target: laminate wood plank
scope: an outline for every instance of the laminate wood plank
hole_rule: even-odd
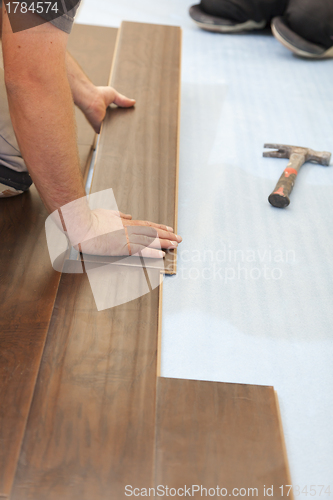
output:
[[[9,494],[15,470],[34,387],[59,281],[61,275],[52,269],[47,249],[44,225],[47,213],[34,186],[28,192],[15,198],[0,199],[0,232],[1,236],[0,255],[0,301],[1,305],[0,326],[0,493],[4,495]]]
[[[160,378],[157,388],[156,447],[156,485],[167,485],[176,489],[191,485],[199,485],[208,488],[226,488],[229,496],[234,488],[246,488],[246,494],[242,498],[268,498],[264,494],[264,486],[273,488],[274,498],[280,498],[279,486],[291,483],[287,464],[285,458],[278,411],[273,387]],[[249,488],[258,488],[258,494],[251,495]],[[202,498],[200,491],[194,493],[194,498]],[[213,497],[222,496],[216,493]]]
[[[61,280],[30,413],[11,500],[77,500],[104,500],[124,498],[125,486],[133,482],[140,486],[153,485],[153,475],[156,387],[159,288],[129,303],[100,312],[96,308],[86,274],[63,274]],[[123,266],[116,286],[130,286],[142,270]],[[66,261],[66,272],[71,272],[81,263],[74,261]]]
[[[69,38],[67,47],[70,54],[74,57],[90,80],[97,86],[104,86],[108,85],[110,75],[110,71],[117,35],[118,30],[115,28],[78,24],[74,24],[71,35]],[[96,134],[80,109],[75,108],[76,120],[77,121],[78,145],[88,145],[90,146],[94,144]]]
[[[107,85],[110,77],[110,70],[118,32],[117,28],[80,24],[74,23],[71,34],[68,40],[67,48],[71,55],[74,57],[90,80],[96,85]]]
[[[0,302],[1,306],[0,323],[0,494],[5,496],[9,494],[15,472],[31,401],[60,277],[51,267],[46,242],[44,224],[48,215],[34,186],[28,192],[15,198],[0,199],[0,232],[1,236],[0,255]],[[116,33],[115,29],[76,25],[73,29],[69,44],[69,49],[93,81],[99,85],[107,84],[111,65]],[[91,157],[91,150],[95,136],[94,131],[87,144],[79,145],[79,150],[82,172],[85,171]],[[85,136],[79,124],[79,138]]]
[[[136,107],[129,109],[110,109],[103,124],[98,148],[91,189],[92,193],[109,188],[113,189],[119,210],[132,214],[133,218],[153,221],[171,226],[177,231],[177,204],[179,129],[181,40],[181,31],[179,27],[123,22],[119,32],[116,53],[112,69],[110,84],[123,94],[136,99]],[[168,252],[166,267],[170,273],[174,273],[176,262],[175,251]]]

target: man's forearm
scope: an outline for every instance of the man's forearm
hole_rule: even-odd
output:
[[[47,208],[51,212],[67,203],[85,195],[79,163],[76,142],[75,122],[72,97],[65,70],[63,74],[55,72],[44,78],[39,78],[7,85],[8,101],[13,125],[21,151],[31,176]]]
[[[47,209],[51,212],[72,201],[85,195],[76,142],[76,131],[73,101],[65,64],[66,47],[68,36],[49,23],[16,33],[12,32],[5,8],[3,14],[3,32],[2,41],[4,60],[5,80],[12,123],[22,155],[33,180]]]

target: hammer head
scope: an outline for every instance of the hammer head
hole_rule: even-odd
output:
[[[312,161],[326,166],[330,165],[331,153],[327,152],[317,152],[311,149],[302,147],[298,147],[289,145],[275,144],[265,144],[264,147],[265,148],[277,149],[277,151],[264,152],[263,155],[265,157],[286,158],[290,158],[291,154],[295,153],[304,156],[304,162]]]

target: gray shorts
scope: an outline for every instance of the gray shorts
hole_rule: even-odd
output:
[[[0,197],[14,196],[28,190],[32,183],[32,181],[20,151],[12,125],[8,105],[4,76],[2,50],[0,52]],[[80,2],[72,9],[67,11],[67,14],[50,21],[53,25],[65,32],[70,34],[74,20],[75,15],[80,3]],[[65,5],[70,5],[70,0],[67,0]],[[0,49],[2,48],[0,41]],[[0,0],[0,6],[2,1]]]
[[[81,0],[77,1],[78,0],[63,0],[62,3],[63,7],[67,14],[65,14],[49,22],[54,25],[54,26],[67,33],[70,34],[74,21],[74,19],[81,2]],[[47,17],[41,16],[48,20]]]

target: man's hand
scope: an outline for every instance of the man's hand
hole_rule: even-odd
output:
[[[111,104],[115,104],[120,107],[126,108],[131,107],[135,104],[135,100],[127,97],[117,92],[114,88],[105,86],[95,87],[91,97],[91,102],[87,103],[86,107],[81,107],[87,119],[94,129],[96,133],[100,132],[101,125],[106,115],[106,110]]]
[[[67,74],[75,104],[83,111],[87,119],[94,129],[96,133],[100,132],[101,125],[105,117],[108,106],[115,104],[120,107],[132,107],[135,103],[135,99],[130,99],[124,96],[111,87],[105,86],[97,87],[89,80],[74,58],[67,52],[66,59]]]
[[[83,228],[77,227],[77,212],[79,208],[77,204],[75,211],[71,206],[63,207],[61,211],[66,231],[71,243],[78,250],[85,254],[111,256],[124,256],[135,255],[140,252],[142,256],[154,258],[160,258],[165,255],[160,249],[175,249],[182,240],[180,236],[175,235],[172,228],[164,225],[152,223],[147,221],[132,220],[130,215],[110,210],[100,209],[93,209],[90,229],[87,231]]]

